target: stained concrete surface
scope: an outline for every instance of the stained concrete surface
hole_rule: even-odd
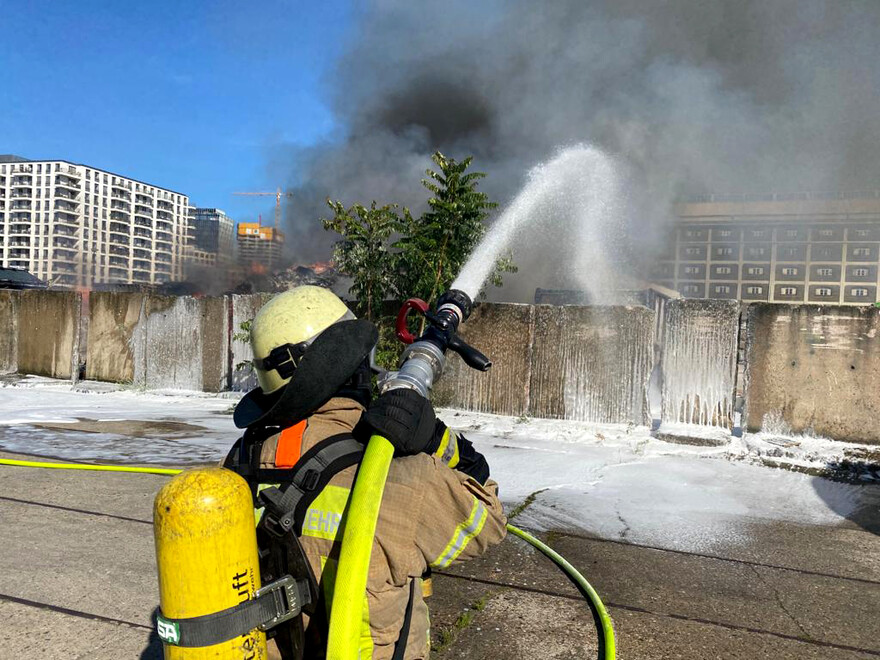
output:
[[[558,529],[547,539],[591,580],[605,600],[615,621],[620,658],[647,660],[673,658],[715,658],[848,659],[880,657],[875,625],[880,611],[880,536],[857,524],[829,527],[746,521],[749,542],[715,557],[635,546],[623,540],[593,539]],[[158,597],[153,560],[151,516],[152,498],[166,480],[165,476],[53,471],[0,466],[0,562],[4,576],[0,591],[0,658],[159,658],[159,649],[148,630]],[[550,562],[522,542],[511,537],[484,557],[435,576],[431,602],[435,658],[550,658],[558,660],[591,657],[596,640],[590,615],[575,590]]]

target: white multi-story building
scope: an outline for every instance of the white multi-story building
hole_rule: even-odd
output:
[[[85,165],[59,160],[28,160],[15,157],[0,157],[0,262],[3,266],[24,268],[54,286],[85,287],[108,283],[155,284],[182,279],[185,252],[190,237],[188,219],[189,200],[186,195]]]

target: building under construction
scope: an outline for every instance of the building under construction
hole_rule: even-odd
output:
[[[284,233],[273,227],[263,226],[259,223],[239,223],[237,231],[237,248],[239,262],[244,266],[263,269],[268,272],[278,267],[281,261],[284,242]]]

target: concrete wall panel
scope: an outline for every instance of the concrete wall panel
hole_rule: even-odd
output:
[[[78,346],[81,300],[80,294],[73,292],[30,290],[21,292],[19,308],[18,347],[18,371],[22,373],[48,376],[55,378],[70,379],[73,374],[74,357]]]
[[[662,340],[661,366],[662,374],[662,408],[661,419],[663,423],[683,423],[720,426],[732,429],[740,309],[739,302],[722,300],[672,300],[666,304],[666,325]]]
[[[226,296],[205,298],[201,300],[201,342],[202,346],[201,359],[202,372],[201,379],[203,392],[218,392],[228,389],[230,372],[230,316],[229,301]]]
[[[91,292],[89,303],[89,325],[86,358],[86,379],[124,383],[134,382],[134,355],[133,336],[144,311],[146,295],[142,293],[114,292]]]
[[[148,389],[168,389],[201,390],[203,385],[202,352],[202,301],[191,297],[174,297],[147,295],[145,312],[133,334],[132,344],[134,349],[134,383]]]
[[[648,422],[647,386],[652,365],[654,312],[643,307],[561,307],[535,306],[530,393],[530,414],[539,417],[563,418],[605,423],[628,423],[642,424]]]
[[[530,305],[483,303],[476,307],[471,317],[461,328],[461,336],[465,341],[484,353],[494,362],[489,372],[479,372],[470,368],[454,353],[448,353],[446,369],[434,392],[434,400],[439,404],[469,410],[516,416],[526,414],[528,407],[531,327],[534,307]]]
[[[771,421],[778,430],[800,432],[809,431],[838,440],[880,444],[877,422],[880,416],[880,312],[877,308],[803,305],[794,306],[754,304],[748,312],[748,347],[746,381],[746,417],[748,429],[755,432]]]
[[[242,324],[253,320],[260,308],[271,298],[273,294],[252,294],[250,295],[233,295],[229,297],[232,310],[231,319],[231,342],[230,347],[231,389],[235,391],[248,391],[258,386],[255,373],[250,363],[253,358],[251,346],[246,338],[247,332],[242,328]]]
[[[0,336],[0,374],[15,373],[18,368],[18,321],[20,292],[12,290],[0,290],[0,327],[4,328]]]

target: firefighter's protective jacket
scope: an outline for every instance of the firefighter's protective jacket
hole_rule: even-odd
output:
[[[484,486],[466,474],[448,467],[456,461],[455,436],[451,433],[435,455],[422,454],[395,458],[391,463],[379,515],[371,557],[360,645],[360,659],[384,660],[392,658],[412,592],[415,596],[405,658],[409,660],[428,658],[430,641],[428,609],[420,588],[411,590],[412,580],[419,580],[428,568],[443,569],[455,562],[478,556],[505,537],[506,519],[497,496],[497,484],[489,479]],[[337,474],[311,505],[304,519],[301,541],[308,559],[329,604],[342,536],[340,532],[356,469],[352,467]],[[333,398],[306,420],[264,441],[260,459],[262,468],[289,468],[316,443],[335,435],[352,432],[364,409],[352,399]]]

